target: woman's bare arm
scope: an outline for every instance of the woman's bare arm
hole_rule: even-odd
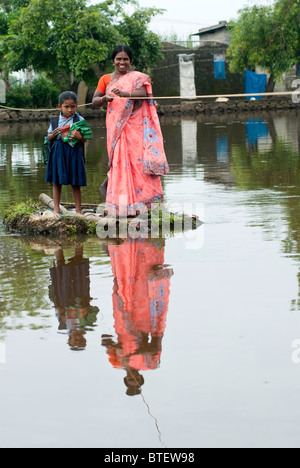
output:
[[[132,92],[122,91],[117,88],[115,88],[111,91],[118,96],[131,99],[129,98],[134,97],[132,98],[142,97],[147,97],[147,91],[145,86],[142,86],[141,88]]]
[[[113,96],[109,95],[111,94],[105,95],[104,93],[97,90],[96,91],[93,98],[92,105],[95,108],[99,108],[103,106],[107,103],[112,101],[113,100]]]

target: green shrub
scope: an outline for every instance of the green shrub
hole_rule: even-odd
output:
[[[60,92],[58,88],[53,85],[52,81],[41,76],[33,80],[30,86],[28,85],[20,85],[12,87],[10,91],[7,92],[6,99],[6,106],[14,108],[56,108],[57,106]]]
[[[53,108],[57,106],[60,92],[58,88],[53,85],[52,81],[43,77],[40,77],[33,80],[30,86],[30,93],[32,97],[33,103],[34,108]]]
[[[33,105],[33,101],[30,92],[29,86],[25,85],[21,86],[17,86],[8,91],[6,95],[6,106],[14,108],[31,108]]]

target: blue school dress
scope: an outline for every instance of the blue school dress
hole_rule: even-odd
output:
[[[84,156],[84,146],[80,141],[73,147],[66,143],[64,143],[60,135],[59,135],[52,147],[47,166],[46,181],[54,184],[75,186],[79,187],[87,185],[86,176]],[[67,125],[71,125],[77,121],[84,120],[79,114],[76,114],[69,119],[65,119],[62,115],[59,116],[58,123],[59,128]],[[52,133],[53,129],[52,123],[49,128],[48,133]]]

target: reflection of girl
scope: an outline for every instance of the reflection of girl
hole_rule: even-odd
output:
[[[66,263],[62,249],[58,249],[56,252],[57,265],[50,269],[52,283],[50,287],[50,298],[54,303],[59,323],[59,330],[69,330],[69,345],[74,350],[84,349],[86,345],[85,334],[85,330],[87,326],[93,326],[96,321],[96,316],[99,310],[97,307],[91,307],[90,304],[91,299],[90,294],[89,265],[89,258],[83,258],[83,247],[76,247],[75,252],[75,256]]]
[[[109,251],[114,277],[113,307],[114,311],[115,327],[118,339],[116,344],[110,336],[103,336],[102,344],[106,346],[111,364],[117,368],[124,368],[128,374],[124,381],[128,388],[127,394],[134,394],[139,393],[139,388],[143,382],[143,377],[139,374],[140,370],[156,369],[159,365],[162,348],[162,340],[165,330],[169,299],[170,278],[173,274],[172,269],[164,267],[164,250],[153,244],[140,239],[127,241],[121,245],[109,245]]]
[[[168,173],[169,169],[164,150],[159,120],[153,100],[133,100],[132,98],[152,96],[151,80],[149,76],[139,72],[129,70],[132,59],[132,52],[128,46],[117,46],[112,55],[115,71],[110,75],[104,75],[100,80],[93,101],[94,107],[100,107],[108,103],[106,124],[107,128],[107,145],[110,169],[107,189],[106,204],[107,212],[114,215],[124,211],[130,215],[135,215],[137,211],[143,211],[153,203],[157,201],[163,201],[163,194],[161,182],[161,176]]]

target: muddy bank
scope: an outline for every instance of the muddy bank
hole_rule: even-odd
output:
[[[226,102],[217,102],[214,100],[206,99],[194,101],[186,101],[172,100],[164,101],[156,100],[158,115],[194,115],[203,114],[205,115],[216,114],[220,115],[230,113],[251,113],[259,111],[267,112],[272,111],[278,111],[294,109],[299,109],[299,104],[293,102],[292,96],[284,97],[268,97],[259,101],[247,101],[243,99],[231,99]],[[15,122],[40,121],[49,121],[49,112],[31,111],[12,111],[0,108],[0,122],[6,123]],[[85,109],[78,110],[82,116],[88,120],[93,119],[105,118],[106,113],[104,109],[92,109],[90,106]]]

